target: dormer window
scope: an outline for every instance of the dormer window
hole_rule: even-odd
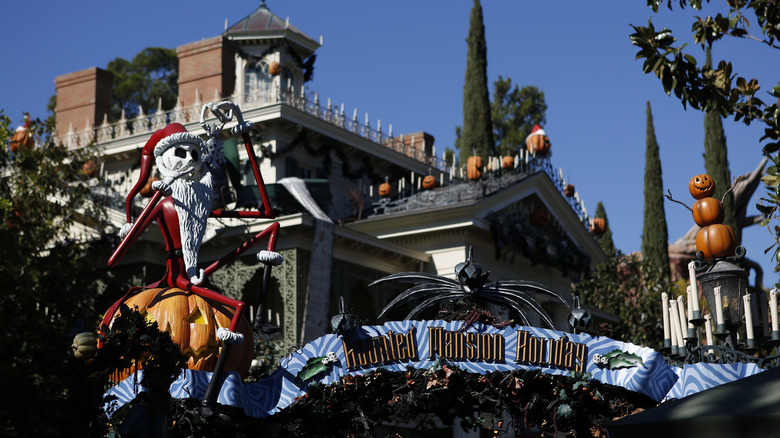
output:
[[[270,93],[272,81],[272,77],[269,73],[268,68],[269,66],[267,62],[261,60],[248,65],[245,72],[244,91],[246,101],[259,101],[261,96],[266,96]]]

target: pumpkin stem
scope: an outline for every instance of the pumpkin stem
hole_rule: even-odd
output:
[[[668,188],[667,190],[668,194],[664,195],[666,198],[673,202],[674,202],[678,203],[682,205],[690,211],[693,212],[692,208],[680,201],[673,199],[671,192]]]

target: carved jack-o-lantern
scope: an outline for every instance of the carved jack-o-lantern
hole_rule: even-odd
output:
[[[503,169],[512,169],[514,166],[514,157],[510,156],[504,156],[502,159],[502,165]]]
[[[380,184],[378,190],[378,195],[381,197],[389,197],[391,194],[392,188],[390,183],[386,181]]]
[[[696,236],[696,249],[702,253],[705,260],[730,256],[734,254],[736,247],[736,237],[734,231],[730,226],[723,224],[713,224],[700,229]]]
[[[721,201],[711,197],[707,197],[697,200],[693,205],[692,211],[694,220],[699,227],[705,227],[710,225],[722,223],[723,222],[725,213]]]
[[[426,175],[423,179],[421,184],[423,189],[430,190],[435,188],[438,186],[438,182],[434,176],[432,175]]]
[[[483,160],[481,156],[470,156],[467,161],[467,178],[470,180],[477,180],[481,178],[483,173]]]
[[[282,68],[279,62],[273,61],[269,66],[268,72],[273,76],[276,76],[280,74],[282,70]]]
[[[125,304],[132,309],[135,308],[150,321],[156,321],[160,330],[168,332],[175,343],[179,345],[187,360],[186,368],[201,371],[214,371],[222,342],[216,338],[217,328],[230,326],[233,310],[223,306],[215,307],[198,295],[178,288],[163,288],[161,289],[147,289],[125,300]],[[236,371],[246,378],[253,357],[254,349],[253,336],[250,324],[246,319],[242,319],[236,331],[244,335],[244,341],[240,344],[232,346],[225,365],[224,371]]]
[[[713,196],[715,192],[716,188],[714,180],[708,175],[704,174],[693,176],[689,183],[689,193],[696,199],[700,199]]]
[[[591,224],[590,230],[592,234],[601,235],[605,233],[606,229],[606,220],[603,218],[593,218]]]

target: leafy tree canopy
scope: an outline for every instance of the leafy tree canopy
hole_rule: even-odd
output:
[[[83,327],[90,327],[97,317],[94,307],[105,308],[104,303],[97,303],[100,286],[99,277],[95,272],[95,262],[106,258],[100,253],[103,241],[73,232],[76,219],[91,218],[92,224],[100,229],[101,209],[93,193],[96,180],[85,174],[84,164],[97,159],[94,147],[71,150],[55,145],[39,120],[33,120],[29,128],[36,142],[34,147],[21,147],[15,152],[10,151],[8,141],[11,135],[10,120],[0,110],[0,260],[0,278],[4,278],[0,298],[0,317],[9,322],[0,338],[10,357],[0,362],[0,385],[7,396],[0,401],[0,436],[58,436],[65,430],[72,430],[75,415],[66,390],[70,376],[68,365],[73,332],[81,319]]]
[[[174,108],[178,97],[178,58],[174,49],[152,47],[143,50],[134,56],[131,61],[119,57],[109,62],[107,68],[114,76],[111,93],[112,105],[109,117],[113,120],[118,120],[123,109],[127,118],[138,116],[139,104],[147,113],[156,111],[161,101],[163,110]]]
[[[494,134],[497,144],[497,150],[502,155],[514,155],[523,144],[526,138],[532,131],[534,124],[544,125],[546,121],[545,113],[547,108],[544,98],[544,92],[533,86],[526,86],[519,88],[515,83],[514,88],[510,77],[504,78],[500,75],[494,83],[493,100],[491,106]]]
[[[768,226],[774,219],[778,219],[777,211],[780,201],[780,157],[777,153],[780,147],[780,82],[766,93],[759,93],[761,86],[755,78],[749,80],[733,71],[732,63],[727,60],[720,61],[717,66],[706,63],[699,67],[695,58],[685,51],[686,44],[679,44],[669,28],[656,29],[651,19],[646,26],[633,26],[634,32],[630,37],[631,42],[639,48],[635,59],[643,59],[643,72],[655,74],[660,80],[666,93],[675,95],[685,107],[716,112],[748,125],[755,121],[764,124],[763,152],[771,157],[775,164],[769,167],[763,179],[768,189],[766,195],[757,207],[764,217],[761,226]],[[748,43],[763,44],[774,49],[780,49],[780,2],[773,0],[728,0],[711,2],[720,8],[714,15],[696,18],[691,27],[694,42],[704,48],[710,47],[727,37],[741,39]],[[682,10],[687,6],[697,10],[702,9],[702,0],[648,0],[648,5],[656,12],[665,4],[671,10],[676,2]],[[774,226],[772,233],[775,242],[767,251],[774,249],[773,256],[778,260],[780,236],[780,228]],[[758,25],[751,28],[751,22]]]

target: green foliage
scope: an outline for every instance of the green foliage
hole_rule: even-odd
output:
[[[370,434],[382,423],[400,423],[419,420],[421,430],[431,426],[436,418],[446,425],[451,425],[455,419],[460,419],[463,430],[477,430],[481,427],[512,436],[532,433],[525,428],[538,427],[546,434],[571,433],[579,437],[600,436],[606,424],[616,417],[621,417],[638,409],[654,406],[654,402],[639,394],[591,380],[588,375],[554,376],[535,371],[492,372],[483,375],[466,372],[452,366],[441,364],[426,370],[410,370],[405,373],[379,370],[360,376],[346,376],[339,382],[331,385],[311,387],[308,394],[280,413],[275,415],[271,420],[283,422],[284,436],[314,436],[337,437]],[[508,424],[499,423],[505,412],[514,419]],[[482,417],[485,412],[494,414],[492,423]]]
[[[117,58],[109,62],[107,68],[114,76],[111,92],[112,105],[109,116],[110,120],[118,120],[123,109],[127,118],[138,116],[139,104],[147,113],[156,111],[161,100],[163,110],[171,109],[175,106],[178,96],[178,58],[174,49],[158,48],[154,47],[144,49],[133,57],[131,61],[121,58]]]
[[[660,297],[662,292],[674,289],[668,276],[663,277],[651,266],[635,257],[616,254],[600,264],[574,287],[584,303],[618,316],[620,321],[613,323],[605,323],[601,334],[620,340],[654,348],[661,348],[663,333]]]
[[[605,220],[605,232],[596,238],[597,239],[602,250],[607,256],[615,256],[618,252],[614,244],[608,218],[604,207],[603,203],[599,200],[596,210],[594,218],[601,218]]]
[[[774,243],[766,251],[773,251],[773,256],[779,264],[778,255],[780,251],[780,227],[771,225],[778,217],[777,212],[780,201],[780,185],[776,184],[778,178],[777,165],[780,161],[777,156],[780,144],[780,83],[767,93],[768,104],[758,97],[760,85],[756,79],[749,80],[733,72],[731,62],[722,59],[715,68],[706,63],[700,68],[694,57],[685,51],[686,45],[674,45],[677,41],[669,29],[656,30],[650,20],[647,26],[632,26],[635,32],[630,36],[631,42],[639,48],[635,59],[644,59],[643,72],[655,74],[660,80],[666,93],[675,95],[682,102],[683,106],[718,113],[724,117],[730,117],[747,125],[754,121],[764,123],[763,150],[776,164],[766,171],[765,181],[768,191],[757,207],[764,217],[761,225],[769,227]],[[727,0],[717,3],[721,9],[713,16],[697,17],[691,28],[693,40],[703,48],[709,47],[726,37],[730,37],[763,44],[774,49],[780,49],[777,41],[780,34],[780,3],[775,0],[749,0],[739,1]],[[702,0],[678,0],[680,9],[689,6],[697,10],[702,8]],[[648,4],[656,13],[664,0],[649,0]],[[761,35],[750,34],[750,22],[757,24]],[[673,2],[667,0],[666,5],[671,11]]]
[[[515,84],[513,89],[511,77],[504,79],[500,75],[494,83],[493,101],[491,107],[495,138],[497,142],[497,147],[499,155],[515,155],[524,144],[526,138],[532,131],[534,124],[544,125],[546,121],[545,112],[547,108],[544,98],[544,92],[533,86],[525,86],[521,89]]]
[[[650,103],[647,102],[646,116],[647,120],[644,185],[644,215],[641,250],[645,261],[666,278],[671,277],[668,253],[668,231],[665,216],[662,173],[658,144],[656,140]]]
[[[0,278],[4,279],[0,298],[0,317],[9,322],[0,338],[11,357],[0,362],[0,386],[6,396],[0,402],[0,436],[36,436],[59,435],[63,427],[71,427],[75,417],[72,405],[67,402],[66,384],[70,378],[67,364],[74,327],[80,319],[86,326],[97,320],[96,305],[103,309],[100,295],[104,288],[96,271],[96,263],[106,259],[107,236],[68,235],[75,220],[86,218],[99,229],[102,213],[101,200],[94,197],[91,186],[97,182],[82,173],[82,164],[88,160],[97,160],[95,148],[70,150],[54,145],[39,120],[33,120],[31,128],[38,145],[32,149],[22,148],[14,154],[8,150],[7,141],[11,134],[9,121],[0,110],[0,256]]]
[[[470,18],[470,26],[467,41],[468,48],[463,100],[463,126],[458,145],[460,156],[465,157],[476,155],[486,158],[495,155],[495,142],[493,134],[493,123],[491,117],[491,108],[488,91],[487,80],[487,49],[483,19],[482,10],[479,0],[474,0]]]

